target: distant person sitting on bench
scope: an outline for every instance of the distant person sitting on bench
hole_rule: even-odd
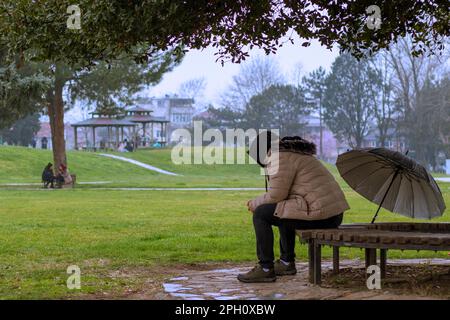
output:
[[[56,176],[56,180],[57,186],[61,188],[64,185],[72,184],[73,180],[67,168],[64,164],[61,164],[58,171],[58,175]]]
[[[49,184],[51,188],[54,188],[54,181],[55,179],[52,167],[53,167],[52,163],[48,163],[46,167],[44,169],[42,175],[42,181],[44,184],[44,188],[48,188]]]
[[[133,152],[134,149],[132,143],[129,141],[125,139],[125,149],[129,152]]]

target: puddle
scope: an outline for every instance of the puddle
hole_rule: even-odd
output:
[[[215,297],[216,300],[240,300],[244,298],[245,297],[239,296],[223,296],[221,297]]]
[[[183,276],[179,277],[176,277],[169,280],[171,281],[182,281],[187,280],[190,278]]]
[[[171,297],[176,298],[190,300],[210,299],[217,300],[268,299],[281,299],[286,296],[278,292],[284,284],[248,284],[240,283],[236,278],[237,275],[248,270],[248,268],[231,268],[229,269],[218,269],[209,271],[191,272],[185,275],[171,278],[163,285],[165,292],[170,294]],[[272,291],[276,288],[276,292]]]
[[[220,297],[221,294],[220,293],[212,292],[208,292],[204,293],[204,295],[214,297]]]
[[[173,293],[172,296],[175,297],[181,298],[185,300],[206,300],[201,296],[196,294],[182,293]]]
[[[165,291],[172,294],[177,293],[180,291],[190,290],[192,289],[188,287],[184,287],[180,284],[170,283],[164,283],[163,285]]]
[[[224,273],[235,274],[239,272],[240,271],[242,271],[242,269],[238,268],[234,268],[230,269],[218,269],[212,270],[212,272],[219,273]]]
[[[222,293],[226,293],[236,291],[238,291],[238,289],[221,289],[220,292]]]
[[[276,293],[271,296],[273,297],[268,297],[268,299],[281,299],[285,297],[285,295],[280,293]]]

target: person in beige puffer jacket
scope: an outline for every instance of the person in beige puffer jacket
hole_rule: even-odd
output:
[[[279,144],[278,161],[274,159],[274,154],[268,153],[266,172],[268,172],[269,188],[267,192],[247,203],[248,210],[252,212],[257,244],[257,254],[259,261],[259,265],[249,272],[238,276],[239,280],[245,282],[270,282],[276,280],[276,275],[291,275],[296,273],[295,262],[295,229],[303,229],[336,228],[341,224],[343,217],[343,211],[350,209],[343,192],[333,176],[315,156],[316,152],[315,144],[296,136],[282,138]],[[273,241],[273,233],[272,226],[278,226],[280,233],[280,259],[274,265]],[[266,142],[268,143],[267,150],[270,150],[270,134]],[[261,135],[257,138],[257,143],[261,142]],[[272,170],[274,165],[278,166],[276,170]]]

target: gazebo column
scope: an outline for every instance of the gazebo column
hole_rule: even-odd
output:
[[[142,123],[143,127],[143,139],[142,143],[145,147],[146,130],[146,123]]]
[[[160,136],[161,144],[163,147],[164,143],[164,138],[163,140],[164,134],[164,124],[162,121],[160,124]]]
[[[164,129],[165,135],[165,146],[168,142],[168,123],[166,122],[164,126],[166,128]]]
[[[92,127],[93,139],[93,150],[96,151],[96,138],[95,133],[96,129],[95,131],[96,127],[94,126]]]
[[[78,150],[78,145],[77,132],[77,128],[76,126],[72,127],[74,128],[74,149],[77,150]]]
[[[151,122],[151,128],[150,139],[150,143],[153,144],[154,136],[154,124],[155,123]]]
[[[121,130],[121,142],[125,141],[124,140],[124,128],[122,125]]]
[[[108,137],[107,148],[110,149],[111,149],[111,133],[112,127],[110,126],[107,127]]]
[[[115,132],[116,130],[116,139],[114,148],[117,149],[119,145],[120,141],[120,136],[119,132],[120,128],[121,127],[117,126]]]

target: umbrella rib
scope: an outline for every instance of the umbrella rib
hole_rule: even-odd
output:
[[[402,179],[404,177],[409,182],[411,191],[412,199],[413,199],[411,205],[412,203],[412,216],[411,218],[415,219],[414,208],[414,192],[412,184],[413,183],[412,179],[407,172],[406,173],[402,175]]]
[[[356,185],[354,189],[358,189],[360,185],[366,182],[368,178],[369,179],[374,173],[381,171],[379,170],[386,168],[390,168],[388,167],[381,167],[383,168],[378,168],[376,169],[365,177],[365,178]]]
[[[397,169],[392,177],[392,178],[385,192],[383,197],[380,202],[379,206],[373,218],[371,223],[373,224],[375,221],[381,208],[383,205],[383,203],[387,196],[389,191],[395,180],[398,174],[399,174],[401,170],[402,169],[398,168]]]
[[[440,205],[444,202],[444,211],[445,209],[445,204],[444,200],[443,199],[442,192],[439,187],[437,183],[431,178],[430,182],[429,182],[431,186],[432,192],[434,196],[437,203],[437,206],[440,211],[442,210],[442,205]],[[435,186],[436,188],[433,187]]]
[[[356,169],[360,167],[368,164],[369,163],[374,163],[372,162],[378,163],[382,163],[384,166],[382,168],[390,167],[391,166],[385,164],[387,163],[378,159],[377,160],[373,160],[369,161],[359,164],[356,166],[346,171],[345,173],[341,173],[342,177],[343,176],[347,174],[351,171]],[[379,170],[378,168],[377,170]]]
[[[432,189],[431,192],[432,196],[433,194],[434,199],[433,199],[435,203],[434,204],[434,209],[436,209],[437,207],[438,212],[442,213],[440,207],[439,202],[440,204],[440,200],[438,195],[434,192],[433,188],[430,189]],[[423,190],[424,190],[422,186],[422,184],[420,184],[422,189]],[[428,201],[427,203],[428,209],[430,209],[428,205]],[[431,220],[431,217],[430,218]]]
[[[428,201],[425,201],[425,202],[427,209],[427,213],[430,219],[431,219],[431,210],[429,204],[428,206]],[[418,183],[425,197],[427,197],[424,187],[422,185],[422,181],[419,181]],[[436,200],[435,198],[434,200]]]
[[[405,179],[405,175],[403,174],[402,174],[400,176],[399,188],[399,192],[401,187],[404,177]],[[399,213],[396,210],[397,206],[398,198],[399,200],[398,196],[399,196],[397,193],[397,198],[396,200],[392,211],[395,212]]]

